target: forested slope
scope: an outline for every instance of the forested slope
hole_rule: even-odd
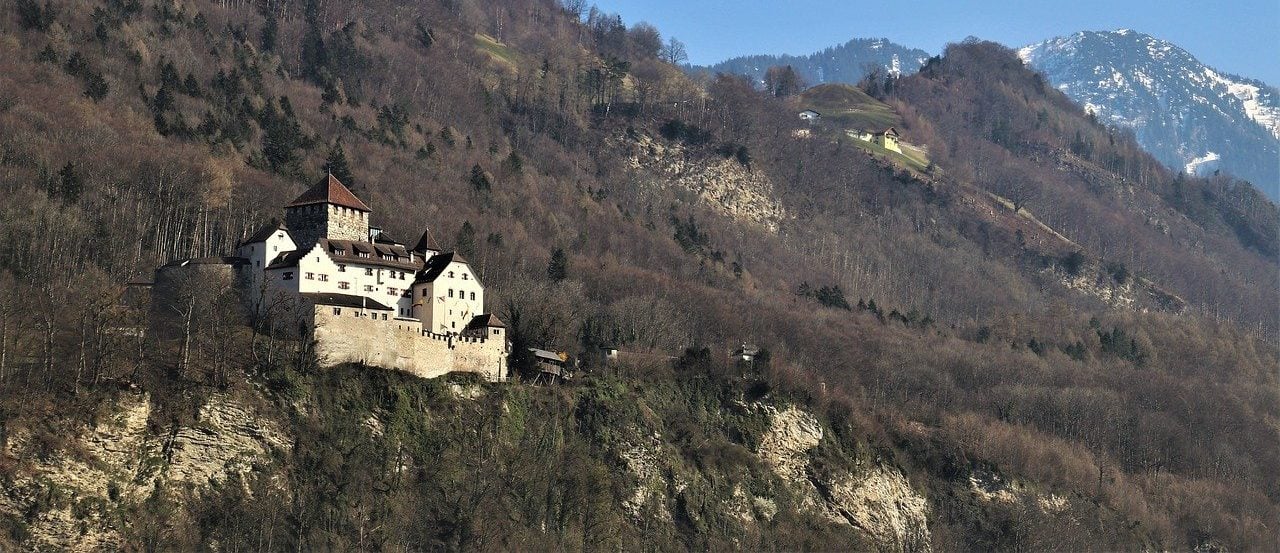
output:
[[[10,547],[108,542],[181,549],[217,542],[232,548],[633,548],[850,548],[1021,549],[1068,543],[1072,549],[1273,549],[1280,501],[1276,332],[1277,207],[1236,182],[1171,176],[1127,137],[1091,120],[1001,46],[985,43],[954,45],[912,77],[863,85],[900,113],[905,140],[927,146],[935,164],[924,177],[903,172],[836,138],[797,138],[793,101],[760,93],[738,77],[691,79],[660,59],[659,30],[551,2],[105,2],[5,0],[0,9],[0,353],[1,479],[14,484],[0,503]],[[475,264],[519,351],[534,344],[574,353],[585,369],[564,387],[444,385],[358,367],[317,372],[306,348],[227,308],[200,319],[185,365],[175,344],[152,339],[129,287],[169,259],[224,254],[329,167],[374,208],[374,224],[407,241],[424,226]],[[193,469],[180,443],[246,447],[236,470]],[[96,446],[114,419],[151,454],[133,457]],[[601,344],[678,362],[601,364]],[[728,349],[746,340],[769,351],[754,367],[725,362]],[[872,527],[854,505],[893,506],[893,524]],[[222,412],[257,413],[244,423],[219,419]],[[547,271],[555,251],[566,253],[565,270]]]

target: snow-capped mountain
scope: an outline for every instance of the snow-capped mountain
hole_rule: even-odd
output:
[[[865,75],[868,64],[879,65],[889,72],[908,74],[916,72],[930,55],[923,50],[906,47],[883,38],[875,39],[855,39],[805,56],[785,55],[751,55],[732,58],[710,66],[697,66],[689,68],[695,72],[725,73],[747,75],[759,81],[769,67],[779,65],[791,65],[810,85],[826,83],[858,83]]]
[[[1202,176],[1221,169],[1249,181],[1274,199],[1280,197],[1280,90],[1261,82],[1215,71],[1178,46],[1130,29],[1106,32],[1081,32],[1023,47],[1018,53],[1024,61],[1046,75],[1050,82],[1106,123],[1131,128],[1142,145],[1168,166]]]

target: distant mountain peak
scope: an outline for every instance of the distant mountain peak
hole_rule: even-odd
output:
[[[1022,60],[1044,73],[1054,85],[1106,123],[1132,129],[1141,144],[1169,167],[1203,174],[1221,169],[1251,181],[1275,199],[1280,182],[1280,169],[1276,162],[1280,155],[1280,91],[1266,83],[1214,70],[1174,43],[1129,28],[1110,31],[1083,31],[1026,46],[1017,51]]]
[[[898,74],[910,74],[918,70],[930,55],[926,51],[897,44],[886,38],[858,38],[805,55],[768,55],[764,54],[739,56],[708,66],[700,66],[689,68],[694,72],[724,73],[746,75],[757,81],[761,80],[768,67],[776,65],[791,65],[809,84],[836,83],[855,84],[865,76],[867,65],[874,64],[883,67],[885,71]]]

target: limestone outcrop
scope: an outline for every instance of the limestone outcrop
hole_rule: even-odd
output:
[[[272,449],[289,449],[290,442],[274,423],[228,396],[215,395],[199,408],[194,423],[154,431],[148,423],[152,413],[150,397],[146,394],[126,394],[106,403],[97,421],[68,436],[59,444],[37,443],[31,432],[19,428],[9,435],[2,453],[20,461],[12,480],[0,489],[0,511],[12,513],[38,512],[26,525],[27,544],[38,549],[84,551],[112,550],[122,546],[122,530],[130,523],[121,516],[127,507],[142,503],[160,488],[178,492],[200,493],[213,482],[225,481],[230,475],[247,473],[255,464],[270,463]]]

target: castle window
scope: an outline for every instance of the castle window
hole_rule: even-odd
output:
[[[344,264],[339,264],[338,267],[338,271],[341,272],[345,272],[346,270],[346,265]]]
[[[346,290],[350,288],[350,282],[340,281],[338,284],[339,289]]]
[[[323,282],[327,282],[328,278],[327,274],[320,274],[319,276],[319,280]]]
[[[364,285],[364,291],[367,292],[373,292],[375,288],[371,285]]]
[[[365,270],[365,274],[369,276],[372,276],[374,273],[372,268],[366,268]]]
[[[311,272],[307,272],[306,274],[305,272],[305,278],[308,280],[314,280],[315,275]]]
[[[398,290],[396,288],[392,288],[388,287],[387,290],[388,295],[396,295],[398,294]]]
[[[461,277],[463,281],[464,280],[468,280],[468,274],[466,273],[462,273]]]
[[[456,328],[456,321],[452,322],[451,323],[451,328]]]
[[[337,307],[334,307],[333,310],[333,315],[341,315],[341,308]]]
[[[454,293],[453,289],[448,289],[448,297],[452,298],[454,297]]]
[[[386,313],[382,313],[384,314],[381,314],[381,320],[385,320],[384,321],[388,318]]]
[[[454,272],[450,271],[448,274],[449,278],[454,278]]]
[[[475,300],[476,299],[476,295],[475,292],[470,292],[470,298],[471,300]]]
[[[493,329],[492,333],[495,335],[499,335],[500,334],[500,330],[498,329]]]

